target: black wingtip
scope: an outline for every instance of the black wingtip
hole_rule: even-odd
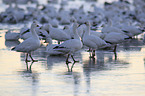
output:
[[[10,50],[14,50],[16,48],[14,47]]]
[[[62,48],[66,48],[62,46],[57,46],[52,49]]]
[[[130,39],[132,39],[132,37],[127,37],[129,38],[125,38],[125,40]]]
[[[52,49],[56,49],[60,47],[58,46],[57,46]]]

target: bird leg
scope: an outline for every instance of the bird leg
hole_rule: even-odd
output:
[[[89,50],[86,52],[91,52],[92,51],[89,47]]]
[[[66,64],[68,64],[72,62],[68,61],[70,55],[69,53],[66,59]]]
[[[80,61],[76,61],[73,56],[72,54],[71,56],[73,60],[75,62],[73,63],[78,62]]]
[[[95,50],[93,50],[92,54],[92,58],[94,58],[95,54]]]
[[[92,50],[93,49],[89,48],[89,52],[88,50],[90,57],[91,59],[92,57]]]
[[[70,72],[69,65],[68,64],[70,63],[66,63],[68,70],[68,72]]]
[[[34,62],[31,62],[31,65],[29,67],[29,71],[32,72],[31,68]]]
[[[32,62],[38,62],[38,60],[34,60],[31,55],[31,53],[29,53],[30,59],[31,57]]]
[[[26,64],[27,72],[29,70],[28,63],[27,61]]]
[[[116,53],[117,44],[115,44],[113,52]]]
[[[90,58],[94,58],[95,54],[95,50],[92,50],[91,54],[90,52]]]
[[[117,56],[116,52],[114,52],[115,58],[115,60],[117,60]]]
[[[31,73],[33,71],[31,70],[32,64],[35,62],[31,62],[30,66],[28,66],[28,62],[26,62],[26,64],[27,72]]]
[[[28,59],[28,52],[26,55],[25,61],[26,63],[31,61],[29,60]]]
[[[73,67],[75,63],[76,62],[74,62],[71,67],[71,73],[73,68]]]
[[[60,41],[58,41],[58,44],[60,44]]]

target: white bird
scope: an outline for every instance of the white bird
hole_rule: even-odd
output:
[[[53,20],[49,20],[49,22],[53,27],[57,28],[59,24],[58,20],[56,19],[51,19]]]
[[[25,40],[29,38],[32,37],[32,32],[31,32],[30,28],[27,27],[26,25],[23,28],[21,28],[21,30],[20,30],[20,37],[21,39]],[[38,35],[40,35],[40,29],[41,27],[39,25],[37,25],[37,27],[35,29],[36,29],[36,32]],[[41,36],[39,36],[39,39],[41,39]],[[38,23],[37,23],[38,24]]]
[[[31,55],[31,52],[35,50],[40,47],[41,44],[40,43],[39,37],[38,36],[35,30],[35,29],[37,25],[38,24],[34,21],[31,25],[31,30],[30,28],[32,35],[33,36],[25,40],[21,43],[15,47],[10,50],[13,50],[18,52],[22,52],[27,53],[26,56],[25,62],[29,62],[28,58],[28,54],[29,55],[32,61],[35,62],[38,60],[34,60]]]
[[[29,28],[25,25],[22,29],[21,27],[20,34],[20,38],[24,40],[30,37],[31,37],[32,33],[31,35],[30,29],[31,28]]]
[[[8,30],[5,35],[5,40],[18,40],[19,39],[19,35],[21,34],[13,32],[12,32],[9,30]]]
[[[101,31],[103,33],[115,32],[118,33],[124,33],[122,30],[114,26],[113,25],[112,27],[113,23],[111,19],[109,19],[108,23],[104,25],[104,26]]]
[[[50,37],[48,37],[47,40],[49,43],[46,47],[46,53],[51,56],[62,55],[68,54],[67,53],[61,52],[54,49],[57,45],[58,47],[58,44],[52,44],[52,38]]]
[[[71,37],[67,35],[66,32],[65,32],[61,29],[55,28],[51,26],[53,25],[49,24],[45,24],[43,28],[47,31],[48,31],[50,36],[51,36],[51,38],[56,40],[61,41],[69,40],[70,38],[68,37]]]
[[[99,32],[92,30],[90,31],[90,35],[94,35],[101,38],[104,38],[104,34],[101,32]]]
[[[78,35],[76,30],[78,25],[75,21],[75,23],[73,25],[74,39],[67,40],[63,42],[63,43],[55,47],[54,49],[61,52],[68,53],[68,55],[66,59],[66,64],[71,63],[68,61],[70,54],[74,62],[78,62],[74,59],[73,54],[73,53],[81,49],[83,45],[81,41],[79,36]]]
[[[71,30],[72,29],[69,25],[65,25],[63,29],[63,31],[67,34],[70,39],[73,37],[71,33],[72,33]]]
[[[113,32],[109,32],[111,33],[106,34],[104,38],[104,39],[107,43],[114,44],[115,44],[113,52],[116,53],[116,50],[117,44],[122,42],[126,40],[124,39],[128,39],[130,37],[126,35],[121,33]]]
[[[125,25],[127,26],[123,26],[122,30],[125,32],[127,32],[127,35],[130,37],[136,36],[142,33],[143,33],[144,30],[142,30],[135,27],[137,26],[133,26],[129,25],[131,26],[127,25],[129,26]]]
[[[103,47],[103,46],[107,45],[107,43],[99,37],[94,35],[90,35],[90,24],[87,20],[87,22],[85,22],[86,26],[86,28],[84,32],[82,40],[84,45],[87,45],[85,46],[89,47],[90,51],[93,51],[92,54],[93,59],[95,55],[95,50],[99,48],[99,47]]]

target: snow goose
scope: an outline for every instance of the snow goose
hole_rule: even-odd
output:
[[[57,28],[59,24],[58,20],[54,18],[55,19],[50,20],[49,23],[53,26],[51,27],[56,27]]]
[[[72,24],[68,25],[65,25],[63,29],[64,33],[65,31],[66,33],[70,39],[73,38],[74,38],[73,25],[74,22],[78,22],[75,20],[74,21],[73,19]],[[76,29],[79,36],[80,37],[82,37],[83,29],[84,31],[84,26],[83,25],[79,25],[77,29]]]
[[[64,41],[70,39],[68,35],[62,30],[61,29],[52,27],[52,25],[50,24],[45,24],[43,27],[49,34],[53,40],[54,39],[60,41]]]
[[[107,34],[106,34],[104,38],[104,39],[107,43],[114,44],[115,44],[113,52],[116,53],[116,50],[117,44],[122,42],[126,40],[124,39],[126,39],[130,38],[126,35],[121,33],[111,32]]]
[[[13,32],[12,32],[9,30],[8,30],[5,35],[5,40],[18,40],[19,39],[19,35],[21,34]]]
[[[52,44],[52,40],[50,36],[49,38],[48,36],[47,41],[48,42],[50,43],[46,46],[46,53],[50,56],[63,55],[68,54],[60,51],[58,51],[54,49],[57,45],[58,47],[58,44]]]
[[[79,36],[78,35],[76,30],[78,25],[75,21],[75,23],[73,25],[74,39],[67,40],[63,42],[63,43],[53,48],[54,49],[61,52],[68,53],[68,55],[66,59],[66,64],[70,63],[69,60],[68,61],[70,54],[74,62],[78,62],[74,59],[73,54],[73,53],[81,49],[83,45],[81,41]]]
[[[63,29],[63,31],[67,34],[69,38],[72,38],[71,29],[72,28],[68,25],[65,25]]]
[[[86,26],[86,28],[84,32],[82,40],[84,45],[87,45],[85,46],[89,47],[90,50],[94,52],[92,52],[92,56],[94,59],[95,54],[95,50],[99,48],[99,47],[103,47],[103,46],[107,45],[107,43],[99,37],[94,35],[90,35],[90,24],[87,20],[87,22],[85,22]]]
[[[111,19],[109,19],[107,24],[105,24],[101,31],[103,32],[101,33],[104,33],[115,32],[120,33],[124,33],[122,30],[114,26],[113,25],[112,27],[113,23]]]
[[[136,26],[126,25],[127,26],[123,26],[122,29],[125,33],[126,32],[129,37],[132,37],[140,34],[144,32],[144,30],[136,28]]]
[[[60,24],[65,25],[67,25],[71,23],[71,17],[69,13],[69,11],[67,11],[62,8],[60,8],[59,13],[57,17],[58,20],[60,20]]]
[[[104,38],[104,34],[101,32],[99,32],[92,30],[90,31],[90,35],[94,35],[101,38]]]
[[[70,20],[71,19],[70,16],[65,16],[65,15],[61,17],[60,24],[63,25],[67,25],[71,23]]]
[[[29,29],[25,31],[21,34],[20,33],[20,38],[24,40],[25,40],[32,36],[32,32],[31,34],[30,29]]]
[[[39,16],[36,16],[37,20],[42,24],[47,23],[50,21],[50,18],[45,14],[41,12],[40,12]]]
[[[24,40],[29,39],[27,38],[32,37],[31,29],[29,28],[25,25],[22,29],[21,27],[20,34],[20,38]],[[40,27],[38,24],[36,28],[37,29],[36,32],[38,34],[40,34],[39,30],[38,30]],[[35,20],[35,22],[36,22],[36,21]]]
[[[44,26],[42,26],[37,30],[36,31],[39,36],[39,39],[45,40],[44,44],[45,43],[49,43],[50,42],[50,38],[51,38],[47,31],[42,27]]]
[[[47,5],[44,5],[42,11],[47,14],[48,17],[52,18],[52,19],[57,17],[57,15],[58,15],[55,7],[49,4],[45,4]]]
[[[34,21],[31,25],[31,29],[30,29],[32,34],[33,35],[29,38],[25,40],[21,43],[15,47],[10,50],[13,50],[18,52],[22,52],[27,53],[26,56],[25,62],[29,62],[28,58],[28,54],[29,55],[32,61],[35,62],[38,60],[34,60],[31,55],[31,52],[35,50],[40,47],[41,44],[40,43],[39,37],[38,36],[35,30],[35,29],[37,25],[38,24]]]
[[[24,40],[30,37],[31,37],[30,27],[29,29],[26,25],[20,29],[20,38]]]

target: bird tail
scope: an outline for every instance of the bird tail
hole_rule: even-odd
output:
[[[132,39],[132,37],[127,37],[129,38],[125,38],[125,40],[130,39]]]

